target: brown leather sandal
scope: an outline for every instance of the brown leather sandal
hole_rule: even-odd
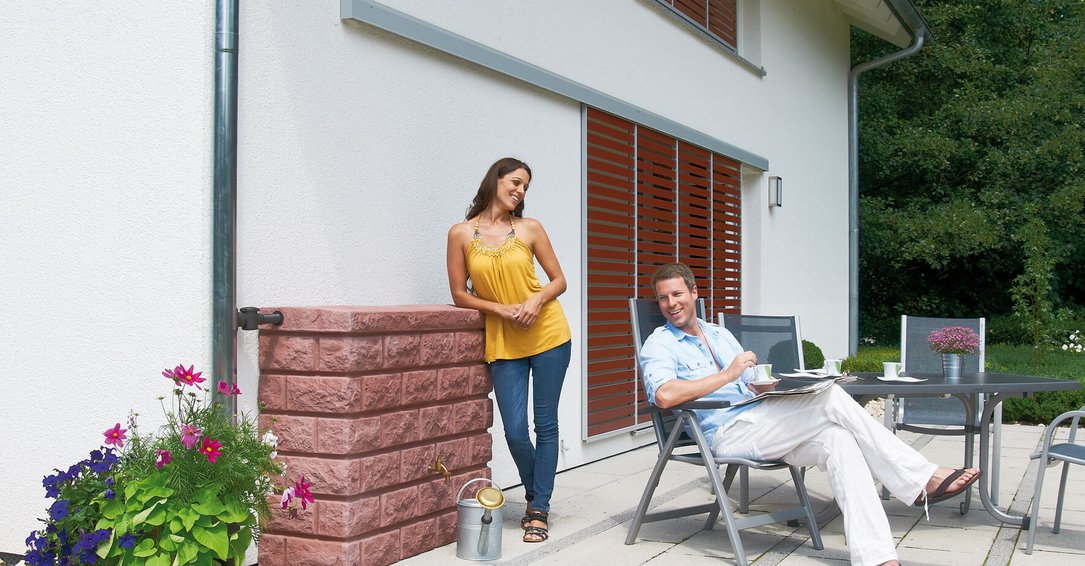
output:
[[[523,542],[530,543],[538,543],[548,540],[548,513],[540,511],[530,511],[524,517],[521,524],[524,531]],[[535,526],[530,524],[531,521],[537,521],[543,523],[544,527]]]

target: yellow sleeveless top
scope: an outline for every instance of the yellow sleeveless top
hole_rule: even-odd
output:
[[[483,299],[504,304],[518,304],[542,290],[542,285],[536,275],[534,257],[529,247],[516,237],[514,224],[502,245],[492,246],[484,242],[478,230],[478,219],[476,219],[474,237],[465,250],[467,269],[475,294]],[[519,359],[540,353],[571,340],[571,333],[563,309],[556,299],[543,304],[536,322],[527,328],[522,328],[496,314],[485,314],[485,331],[486,337],[485,358],[488,363],[500,359]]]

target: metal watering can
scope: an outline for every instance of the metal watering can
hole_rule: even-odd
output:
[[[457,547],[456,554],[458,558],[469,560],[495,560],[501,557],[503,507],[505,499],[501,489],[488,478],[476,478],[466,482],[460,489],[457,495]],[[474,499],[462,499],[464,491],[470,484],[478,481],[488,481],[491,485],[480,489]]]

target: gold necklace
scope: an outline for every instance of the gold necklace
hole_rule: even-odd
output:
[[[474,233],[471,244],[474,251],[491,257],[500,257],[514,246],[516,238],[515,231],[515,226],[512,215],[509,216],[510,230],[501,244],[497,245],[491,245],[484,241],[479,230],[479,225],[481,214],[476,219],[474,225]]]

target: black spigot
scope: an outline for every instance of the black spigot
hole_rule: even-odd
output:
[[[284,316],[282,312],[277,310],[270,314],[261,314],[259,308],[255,307],[243,307],[239,309],[237,317],[237,326],[244,330],[257,330],[259,325],[264,324],[272,324],[278,326],[283,324]]]

